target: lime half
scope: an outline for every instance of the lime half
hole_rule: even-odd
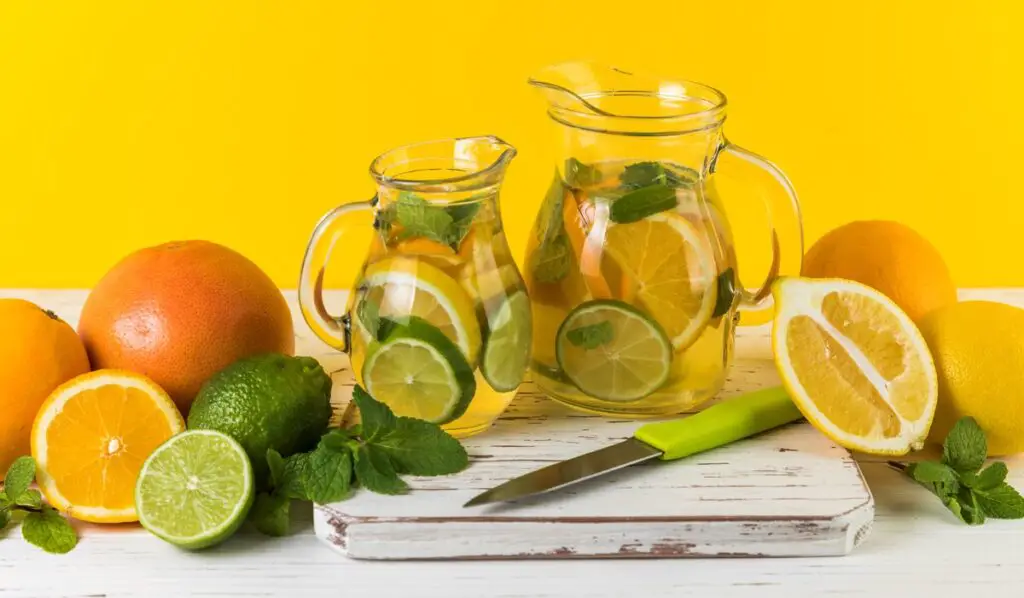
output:
[[[530,303],[526,293],[522,291],[516,291],[511,296],[504,299],[497,309],[489,327],[490,331],[485,344],[481,364],[481,373],[489,385],[496,391],[505,392],[515,390],[521,383],[528,367],[532,333],[531,310]]]
[[[377,400],[386,404],[399,416],[409,416],[440,424],[454,420],[464,413],[474,395],[476,387],[473,371],[460,350],[444,333],[419,318],[411,317],[404,322],[396,324],[378,348],[368,355],[362,369],[362,379],[369,394]]]
[[[662,328],[653,320],[635,308],[623,302],[611,300],[598,300],[582,304],[572,311],[561,324],[556,339],[556,357],[563,372],[584,393],[598,399],[619,402],[635,401],[644,398],[664,385],[669,376],[673,350],[671,342]]]
[[[212,430],[190,430],[172,437],[154,451],[143,464],[135,487],[135,503],[140,523],[150,532],[171,544],[188,549],[201,549],[221,542],[231,536],[244,521],[254,499],[254,485],[252,467],[243,447],[228,435]]]

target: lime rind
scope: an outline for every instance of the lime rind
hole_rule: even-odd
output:
[[[578,388],[591,397],[612,402],[630,402],[643,399],[664,386],[669,379],[673,354],[672,342],[658,323],[635,307],[617,300],[595,300],[578,305],[563,321],[556,336],[556,358],[562,372]],[[568,332],[576,327],[582,318],[605,312],[607,318],[618,321],[620,330],[626,324],[639,325],[647,332],[646,337],[632,342],[610,353],[602,346],[587,352],[586,362],[589,367],[581,368],[579,361],[571,361],[566,353],[570,350]],[[659,366],[642,375],[638,375],[622,362],[620,356],[630,349],[636,349],[645,341],[655,351],[650,355],[631,354],[630,359],[648,362]],[[617,372],[631,375],[637,383],[627,388],[615,384]],[[612,378],[609,384],[608,375]]]
[[[530,303],[527,294],[522,291],[518,291],[510,296],[506,297],[497,310],[484,346],[480,367],[482,376],[495,391],[508,392],[516,390],[525,377],[529,364],[532,328]]]
[[[244,448],[230,436],[213,430],[190,430],[172,437],[154,451],[144,462],[135,487],[135,501],[140,523],[144,528],[167,542],[186,549],[197,550],[217,544],[228,538],[242,525],[254,501],[254,479],[252,467]],[[190,529],[198,522],[202,525],[204,516],[210,520],[199,530]],[[220,465],[224,465],[223,470],[214,471]],[[234,495],[225,496],[225,489]],[[219,514],[216,507],[224,507]],[[189,528],[184,534],[180,528]],[[213,492],[214,487],[222,492]]]

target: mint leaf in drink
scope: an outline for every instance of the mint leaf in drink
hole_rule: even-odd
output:
[[[77,534],[69,522],[53,508],[47,505],[37,512],[31,512],[27,515],[22,524],[22,533],[25,540],[49,553],[58,554],[66,553],[73,549],[77,543]]]
[[[537,282],[546,283],[555,283],[567,276],[572,266],[573,259],[569,241],[564,228],[563,211],[565,198],[568,192],[563,185],[560,175],[556,170],[542,205],[538,212],[537,221],[534,228],[538,235],[536,249],[530,254],[528,266]]]
[[[449,242],[450,229],[453,223],[453,218],[441,207],[433,206],[423,198],[409,192],[401,192],[398,197],[395,204],[395,216],[398,224],[402,225],[401,239],[417,237],[423,237],[445,244]]]
[[[390,495],[401,494],[407,491],[408,487],[395,470],[387,453],[382,449],[373,445],[362,445],[355,453],[355,465],[354,469],[356,478],[362,486],[373,492]]]
[[[978,490],[974,493],[980,506],[989,517],[1000,519],[1019,519],[1024,518],[1024,499],[1015,488],[1005,483],[1001,484],[989,490]]]
[[[309,499],[314,502],[322,504],[340,501],[348,495],[352,476],[352,462],[351,455],[348,449],[337,450],[326,446],[322,440],[317,448],[310,454],[304,473],[303,487]]]
[[[372,443],[385,434],[395,428],[397,419],[388,406],[374,399],[360,386],[356,386],[353,391],[353,401],[359,410],[361,423],[361,435],[366,443]]]
[[[997,462],[990,465],[983,470],[976,476],[969,485],[976,490],[983,491],[991,490],[996,488],[1003,484],[1008,472],[1007,466],[1002,462]]]
[[[278,451],[272,448],[268,448],[266,456],[270,475],[271,487],[277,489],[281,484],[283,479],[285,467],[284,460]]]
[[[630,223],[638,221],[658,213],[675,208],[678,203],[675,189],[664,185],[653,185],[633,190],[613,200],[610,209],[610,219],[616,223]]]
[[[356,309],[356,316],[363,327],[369,332],[372,337],[376,338],[381,324],[381,319],[377,302],[365,296],[359,303]]]
[[[728,313],[732,307],[737,291],[737,283],[734,268],[730,267],[719,274],[716,280],[717,289],[716,302],[712,315],[712,319],[723,316]]]
[[[965,417],[957,421],[945,439],[943,451],[942,462],[961,473],[967,472],[976,473],[983,465],[987,456],[987,443],[983,430],[972,417]]]
[[[910,476],[917,481],[925,484],[934,483],[957,483],[959,479],[957,472],[947,465],[932,461],[923,461],[908,465],[906,472]]]
[[[42,497],[39,491],[34,489],[28,489],[19,496],[14,502],[17,507],[32,509],[38,509],[42,507],[43,502]]]
[[[397,417],[393,428],[372,444],[387,453],[397,473],[422,476],[448,475],[459,472],[468,465],[468,455],[460,442],[443,430],[438,425],[421,420],[407,417]]]
[[[481,205],[479,201],[467,201],[463,203],[458,203],[444,208],[452,219],[452,223],[449,228],[447,234],[447,243],[457,252],[462,242],[471,230],[474,219],[479,211]]]
[[[271,536],[286,536],[289,530],[290,514],[290,506],[291,500],[286,496],[276,493],[261,492],[257,496],[248,516],[249,521],[262,533]]]
[[[284,467],[279,485],[275,489],[275,493],[290,498],[300,500],[310,500],[305,489],[306,470],[310,457],[311,453],[299,453],[290,456],[284,460]]]
[[[588,350],[593,350],[613,340],[614,338],[614,329],[611,323],[607,321],[603,321],[597,323],[578,327],[567,331],[565,336],[574,346],[581,347]]]
[[[28,488],[30,484],[34,481],[36,473],[36,464],[34,459],[29,456],[23,456],[16,459],[10,466],[4,478],[4,492],[9,499],[14,500],[18,499]]]
[[[626,167],[620,175],[620,185],[627,190],[633,190],[655,185],[665,186],[675,188],[692,188],[698,179],[697,173],[691,169],[679,167],[667,167],[663,164],[658,162],[639,162]]]
[[[579,188],[596,185],[602,181],[603,176],[600,170],[592,166],[586,164],[575,158],[569,157],[565,163],[565,180],[568,185],[572,187]]]

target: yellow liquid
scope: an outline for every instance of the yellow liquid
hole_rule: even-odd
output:
[[[633,401],[616,402],[589,396],[578,389],[562,371],[556,357],[556,341],[559,328],[573,309],[589,301],[608,298],[623,301],[642,311],[644,307],[620,287],[619,281],[603,272],[596,280],[593,271],[580,266],[579,241],[569,242],[571,267],[559,280],[545,280],[530,268],[536,264],[534,256],[543,242],[543,230],[551,226],[548,214],[540,216],[528,249],[524,274],[533,302],[534,327],[531,368],[535,383],[552,398],[575,408],[600,414],[640,417],[655,417],[687,411],[710,399],[722,388],[732,357],[736,315],[733,309],[707,323],[691,345],[674,350],[669,377],[664,385],[651,394]],[[722,208],[714,198],[698,198],[695,193],[692,202],[680,201],[675,211],[690,220],[708,239],[715,253],[716,275],[736,266],[729,226],[721,216]],[[589,190],[562,185],[562,221],[568,235],[576,233],[591,243],[594,236],[586,213],[594,211],[589,202]],[[623,164],[600,165],[603,180],[617,182]],[[557,192],[549,192],[548,204],[557,202]],[[577,207],[582,216],[577,223],[567,221],[577,217]],[[556,207],[545,205],[541,210],[556,211]],[[575,233],[570,228],[575,226],[581,232]],[[595,291],[609,295],[597,297]]]

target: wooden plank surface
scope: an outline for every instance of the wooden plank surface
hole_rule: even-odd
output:
[[[70,555],[50,556],[24,544],[16,532],[0,532],[0,597],[257,596],[355,596],[443,598],[521,598],[663,596],[789,598],[808,595],[851,597],[906,596],[909,591],[929,596],[976,595],[991,598],[1016,597],[1024,580],[1024,523],[992,520],[980,527],[968,527],[956,521],[933,496],[872,457],[857,456],[876,503],[875,523],[869,539],[851,555],[841,558],[744,559],[567,560],[436,562],[377,562],[343,559],[323,548],[313,535],[311,510],[295,510],[291,536],[274,540],[246,529],[216,549],[196,554],[180,551],[156,539],[135,526],[95,526],[79,524],[82,542]],[[81,291],[0,290],[0,296],[19,296],[48,306],[73,321],[86,294]],[[1024,307],[1024,289],[980,289],[961,291],[963,299],[991,299]],[[741,356],[769,356],[763,331],[742,329],[737,342]],[[1024,457],[1009,458],[1010,482],[1024,489]]]

